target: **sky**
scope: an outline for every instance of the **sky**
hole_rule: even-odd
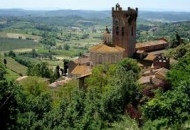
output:
[[[27,9],[31,10],[45,10],[70,9],[77,10],[75,9],[92,10],[109,10],[114,6],[118,3],[125,9],[128,7],[136,8],[137,6],[139,9],[140,10],[144,10],[163,11],[179,11],[190,12],[190,0],[0,0],[0,9],[15,8]]]

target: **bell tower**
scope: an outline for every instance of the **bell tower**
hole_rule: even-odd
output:
[[[122,6],[121,8],[119,4],[116,4],[116,5],[115,9],[113,6],[112,11],[113,26],[112,29],[112,42],[113,44],[121,47],[125,49],[124,56],[125,57],[132,57],[135,52],[136,40],[136,22],[138,14],[138,8],[134,9],[133,9],[129,7],[128,6],[128,10],[122,10]]]

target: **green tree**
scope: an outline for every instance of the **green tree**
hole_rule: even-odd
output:
[[[53,71],[48,67],[48,63],[44,62],[40,62],[42,63],[39,63],[28,68],[28,72],[27,72],[29,76],[38,76],[46,78],[52,78],[53,76],[52,77]]]
[[[41,40],[40,43],[47,45],[54,46],[56,45],[56,40],[53,38],[45,38]]]
[[[145,126],[144,126],[146,129],[150,129],[151,127],[157,129],[165,128],[178,129],[183,129],[184,127],[184,123],[189,120],[190,109],[189,97],[190,99],[190,92],[188,91],[190,88],[190,83],[189,79],[190,71],[190,56],[188,55],[187,55],[182,58],[179,61],[176,65],[172,67],[167,76],[167,77],[170,87],[168,91],[162,91],[158,93],[154,93],[157,95],[154,98],[149,100],[143,107],[143,115],[145,122]]]
[[[63,44],[65,45],[63,46],[65,50],[69,50],[70,48],[71,47],[67,44]]]
[[[5,58],[3,61],[5,66],[6,66],[7,62],[7,60]]]
[[[16,123],[17,111],[17,107],[18,107],[16,99],[17,93],[17,92],[19,89],[17,85],[13,84],[13,82],[9,82],[5,79],[0,79],[0,116],[1,114],[0,119],[1,130],[2,129],[13,129],[13,128]]]
[[[32,49],[32,57],[35,58],[38,56],[38,55],[35,49]]]
[[[125,70],[126,71],[132,72],[132,74],[133,74],[135,79],[138,79],[139,77],[140,72],[140,68],[137,64],[137,61],[133,59],[128,58],[124,58],[121,62],[119,62],[118,66]]]
[[[34,78],[31,78],[22,83],[23,87],[23,89],[17,96],[16,101],[17,99],[18,108],[17,121],[15,127],[15,129],[43,129],[43,127],[44,127],[42,123],[45,116],[52,108],[51,105],[52,101],[50,93],[48,92],[47,85],[42,81],[38,81],[37,78],[33,77]]]
[[[0,80],[4,79],[5,73],[6,75],[6,71],[5,67],[2,62],[1,57],[0,55]]]
[[[17,85],[13,84],[13,82],[8,82],[5,77],[6,71],[4,66],[2,62],[1,55],[0,56],[0,116],[0,123],[1,129],[12,129],[12,126],[14,126],[16,122],[17,106],[16,95],[17,95],[18,87]]]
[[[10,52],[9,50],[8,56],[13,58],[17,56],[16,55],[12,50]]]
[[[90,129],[94,130],[97,129],[101,129],[105,127],[105,123],[103,121],[103,115],[107,115],[104,112],[104,111],[101,92],[97,89],[95,88],[91,88],[93,89],[89,89],[86,93],[86,95],[84,103],[85,107],[84,108],[84,113],[81,120],[81,125],[79,126],[83,129]]]

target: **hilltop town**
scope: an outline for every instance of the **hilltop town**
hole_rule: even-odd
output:
[[[188,90],[190,85],[189,78],[190,72],[189,68],[190,62],[189,25],[189,21],[181,21],[175,22],[166,20],[149,18],[143,20],[141,13],[138,8],[123,7],[118,2],[109,12],[105,11],[105,13],[91,12],[94,16],[84,15],[84,11],[81,11],[80,15],[59,16],[58,11],[56,16],[47,15],[44,11],[40,16],[34,12],[21,16],[15,14],[10,16],[5,13],[0,15],[0,90],[0,123],[3,129],[74,129],[140,129],[189,129],[189,123],[190,106],[189,102],[190,94]]]

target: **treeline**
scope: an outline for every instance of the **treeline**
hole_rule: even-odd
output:
[[[166,36],[170,38],[169,40],[173,41],[172,40],[174,39],[176,31],[185,41],[186,39],[188,43],[190,38],[189,34],[190,34],[189,32],[190,28],[190,22],[186,21],[183,22],[169,23],[163,23],[155,32],[154,30],[154,34],[155,36],[159,36],[163,37]]]

